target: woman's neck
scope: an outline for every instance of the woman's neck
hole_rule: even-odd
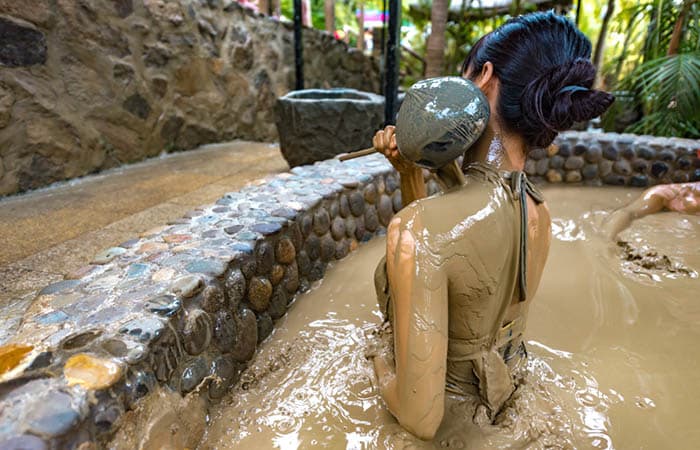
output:
[[[490,124],[479,139],[465,154],[465,163],[480,162],[490,164],[499,170],[510,171],[516,170],[520,171],[524,170],[527,147],[524,140],[521,136],[510,133],[497,133]]]

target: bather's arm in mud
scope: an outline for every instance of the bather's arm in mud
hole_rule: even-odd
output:
[[[417,263],[417,255],[429,253],[422,246],[421,240],[416,238],[413,230],[422,228],[419,216],[414,216],[403,224],[401,217],[394,218],[388,228],[386,261],[388,280],[391,286],[394,315],[394,363],[384,354],[373,357],[374,368],[378,379],[381,394],[388,408],[402,426],[415,435],[423,439],[433,438],[441,422],[444,413],[446,361],[448,338],[448,305],[446,276],[438,264],[423,256],[421,263]]]
[[[700,214],[700,182],[691,182],[693,183],[669,184],[659,185],[648,189],[636,200],[627,206],[613,212],[604,224],[604,231],[612,240],[636,219],[665,210],[689,214]]]

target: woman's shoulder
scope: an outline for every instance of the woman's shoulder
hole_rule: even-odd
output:
[[[429,197],[415,201],[403,208],[395,217],[399,217],[404,229],[408,227],[426,229],[435,233],[449,232],[455,230],[456,226],[469,222],[469,228],[477,222],[486,223],[492,223],[497,216],[502,221],[504,215],[512,214],[514,210],[511,197],[502,185],[488,180],[474,180],[468,178],[465,184],[446,193],[439,193]],[[457,227],[465,232],[467,227]],[[501,225],[495,223],[496,228]]]

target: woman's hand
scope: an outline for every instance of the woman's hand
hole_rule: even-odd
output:
[[[395,126],[388,125],[385,129],[377,131],[373,139],[373,146],[378,152],[383,154],[400,174],[411,173],[420,169],[409,160],[402,156],[398,149],[396,142]]]

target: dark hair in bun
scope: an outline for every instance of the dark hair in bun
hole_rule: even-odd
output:
[[[590,61],[591,43],[569,20],[550,11],[546,13],[533,13],[511,19],[494,31],[481,38],[473,47],[463,64],[463,74],[470,68],[472,80],[478,77],[485,63],[490,61],[494,67],[494,72],[500,83],[500,92],[498,102],[498,114],[509,131],[518,133],[524,136],[528,145],[532,147],[543,147],[551,144],[558,132],[570,128],[574,122],[587,120],[599,116],[612,104],[614,97],[607,92],[591,89],[595,80],[596,69]]]

